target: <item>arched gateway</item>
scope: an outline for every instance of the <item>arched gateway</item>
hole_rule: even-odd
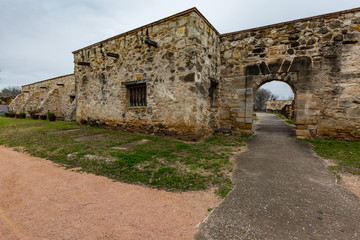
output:
[[[220,125],[244,131],[252,131],[253,95],[259,86],[273,80],[283,81],[290,85],[295,95],[296,121],[296,136],[302,138],[316,138],[354,140],[360,140],[360,78],[359,59],[356,55],[360,54],[360,26],[354,23],[360,23],[360,13],[347,13],[329,14],[322,18],[311,18],[228,34],[222,35],[221,39],[222,49],[221,55],[222,59],[221,73],[226,83],[221,90],[223,98],[227,100],[220,108]],[[351,18],[358,16],[357,21]],[[221,119],[222,115],[229,118]]]

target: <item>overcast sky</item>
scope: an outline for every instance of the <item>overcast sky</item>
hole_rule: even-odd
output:
[[[0,88],[11,86],[19,86],[62,75],[73,73],[73,58],[72,51],[174,14],[195,6],[212,24],[221,33],[225,33],[287,21],[337,11],[360,7],[360,0],[219,0],[215,1],[209,0],[181,0],[177,1],[161,0],[0,0]],[[291,93],[285,91],[284,98]]]

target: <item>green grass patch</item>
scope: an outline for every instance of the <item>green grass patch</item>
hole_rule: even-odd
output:
[[[279,118],[283,120],[287,123],[290,124],[294,124],[294,122],[292,120],[288,119],[284,116],[281,114],[273,113],[269,113],[277,116],[279,117]]]
[[[332,159],[336,164],[336,166],[330,166],[328,170],[336,174],[337,173],[346,172],[357,175],[360,175],[360,142],[350,141],[321,140],[308,140],[304,140],[305,141],[310,143],[314,146],[314,150],[317,155],[323,158]]]
[[[288,119],[284,121],[289,124],[294,124],[294,122],[292,120]]]
[[[205,190],[215,186],[217,194],[223,197],[232,189],[233,184],[229,178],[234,166],[229,160],[234,151],[239,150],[243,143],[249,136],[233,136],[225,137],[213,136],[202,142],[190,143],[153,136],[148,136],[92,127],[78,125],[74,122],[57,121],[53,122],[29,119],[16,119],[0,117],[0,144],[5,144],[10,147],[24,147],[28,153],[34,156],[45,158],[69,168],[78,168],[82,171],[104,176],[118,181],[143,185],[154,188],[175,191]],[[150,142],[134,146],[124,150],[112,149],[114,147],[147,138]],[[102,134],[99,138],[82,141],[74,141],[74,139],[86,136],[98,135]],[[70,130],[79,129],[78,131],[65,132],[58,134],[48,134],[49,132]]]
[[[274,114],[277,116],[281,119],[283,120],[287,119],[281,114]]]

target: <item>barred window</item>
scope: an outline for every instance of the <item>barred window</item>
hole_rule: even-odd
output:
[[[138,84],[130,85],[127,86],[129,93],[129,104],[131,107],[140,106],[145,106],[147,105],[146,98],[146,83],[142,84]]]

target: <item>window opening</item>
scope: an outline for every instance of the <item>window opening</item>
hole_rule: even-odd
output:
[[[219,81],[215,79],[211,78],[210,80],[211,84],[209,90],[210,104],[213,105],[214,103],[214,92],[219,83]]]
[[[142,84],[128,85],[127,87],[129,90],[129,105],[132,107],[141,106],[145,106],[147,105],[146,98],[146,83],[144,83]]]

